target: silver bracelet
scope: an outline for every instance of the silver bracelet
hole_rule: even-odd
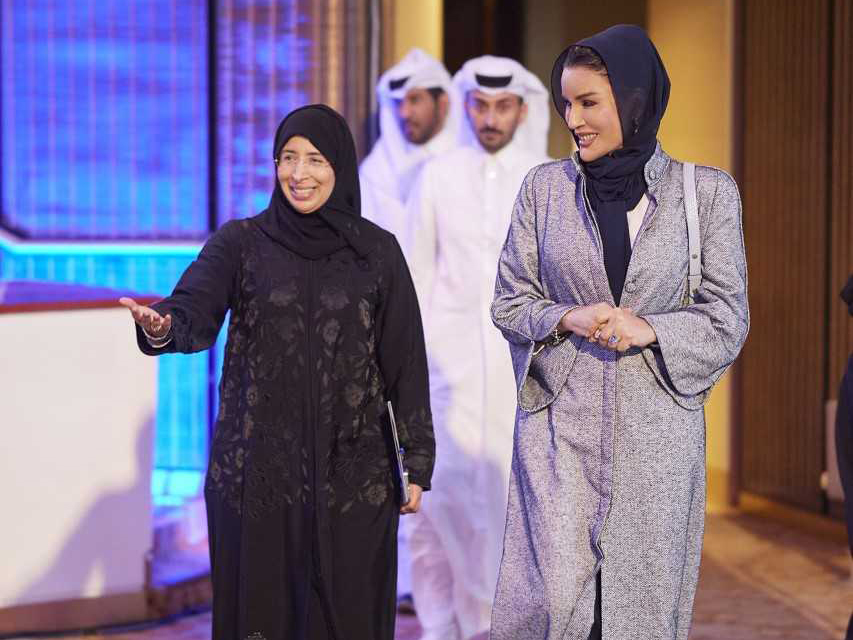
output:
[[[553,331],[551,335],[550,346],[557,346],[566,339],[566,334],[559,333],[559,324]]]
[[[171,326],[164,336],[157,337],[150,335],[140,324],[140,327],[149,345],[153,348],[161,348],[167,345],[172,340],[171,331]]]
[[[555,347],[562,343],[568,335],[559,333],[559,325],[549,334],[550,338],[542,341],[535,348],[532,355],[535,356],[539,354],[547,346]]]

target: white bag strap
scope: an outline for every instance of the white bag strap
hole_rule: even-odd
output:
[[[690,304],[694,301],[696,292],[701,284],[701,245],[695,177],[695,164],[684,162],[683,166],[684,196],[688,231],[689,253],[688,293]]]

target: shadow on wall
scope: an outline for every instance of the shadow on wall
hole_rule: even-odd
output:
[[[74,529],[69,531],[62,546],[45,570],[18,593],[14,601],[25,604],[58,600],[126,594],[141,591],[140,586],[144,586],[145,556],[151,541],[151,519],[150,478],[153,455],[154,420],[153,415],[139,427],[135,445],[135,467],[132,480],[129,484],[105,492],[87,508]],[[143,551],[140,547],[139,540],[143,530],[147,545]],[[95,471],[81,467],[77,472],[83,474]],[[146,505],[147,512],[140,512],[140,505]]]

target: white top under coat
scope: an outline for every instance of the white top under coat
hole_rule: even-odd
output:
[[[633,248],[636,238],[641,226],[648,208],[649,201],[647,195],[644,193],[641,199],[635,208],[627,212],[629,232],[631,247]]]

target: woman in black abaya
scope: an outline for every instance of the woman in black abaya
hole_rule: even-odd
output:
[[[394,632],[398,514],[417,511],[422,490],[429,490],[434,451],[423,335],[416,298],[405,261],[394,237],[360,217],[360,197],[354,141],[343,118],[327,106],[313,105],[293,111],[277,128],[273,156],[278,176],[268,209],[253,218],[226,223],[210,239],[179,281],[172,295],[149,308],[123,298],[136,320],[138,345],[148,355],[175,352],[190,353],[211,347],[227,311],[231,311],[220,392],[221,397],[205,487],[214,591],[213,640],[341,640],[355,638],[392,640]],[[400,506],[393,468],[385,400],[392,400],[413,486],[411,502]]]

